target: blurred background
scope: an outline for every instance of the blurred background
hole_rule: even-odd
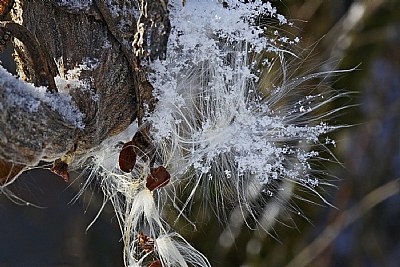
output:
[[[344,105],[356,105],[332,121],[336,124],[353,125],[335,132],[337,143],[334,153],[342,164],[334,164],[325,166],[337,179],[334,183],[337,188],[327,189],[323,196],[336,208],[327,206],[294,201],[309,219],[293,214],[289,217],[283,217],[273,227],[269,236],[242,226],[234,242],[228,245],[223,242],[224,225],[209,216],[202,216],[203,221],[199,220],[197,232],[190,231],[190,227],[180,229],[188,240],[208,257],[214,267],[329,266],[400,266],[400,196],[398,191],[400,171],[400,0],[370,0],[358,1],[286,0],[273,2],[281,13],[292,20],[295,26],[290,32],[301,37],[300,46],[309,49],[313,59],[303,62],[312,69],[318,64],[320,70],[332,68],[349,69],[356,67],[354,71],[332,78],[330,84],[336,90],[354,92],[350,98],[332,103],[333,108],[339,108]],[[4,196],[0,194],[0,267],[33,266],[123,266],[122,251],[119,228],[111,207],[107,205],[94,225],[86,231],[87,227],[99,211],[103,198],[96,184],[81,198],[73,202],[83,176],[71,184],[67,184],[59,177],[44,169],[37,169],[24,174],[10,188],[16,194],[42,208],[14,204]],[[3,52],[2,64],[10,70],[14,67]]]

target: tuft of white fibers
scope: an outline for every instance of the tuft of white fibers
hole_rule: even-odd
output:
[[[286,62],[300,59],[290,48],[300,42],[298,37],[286,37],[276,30],[276,25],[290,24],[270,3],[256,0],[245,3],[238,1],[195,0],[186,2],[184,6],[180,0],[169,2],[169,9],[172,28],[169,39],[166,60],[149,62],[150,78],[157,103],[155,110],[145,115],[143,128],[149,127],[153,147],[139,153],[134,169],[129,173],[122,172],[118,166],[118,156],[123,144],[130,140],[138,129],[134,124],[121,134],[105,141],[87,156],[85,165],[89,161],[90,178],[85,188],[93,177],[98,180],[107,201],[112,203],[118,218],[125,246],[124,257],[126,266],[147,266],[153,261],[161,261],[163,267],[176,266],[209,266],[207,259],[173,230],[163,218],[167,200],[178,210],[178,218],[182,216],[186,219],[191,202],[197,195],[221,211],[232,209],[231,223],[241,221],[232,218],[240,213],[244,224],[249,218],[267,231],[293,195],[295,186],[318,196],[326,203],[320,192],[320,185],[330,185],[322,178],[330,176],[325,172],[315,167],[317,162],[331,160],[322,155],[329,154],[335,160],[328,147],[335,142],[325,135],[341,126],[329,126],[326,121],[342,109],[329,110],[328,103],[344,95],[316,88],[310,93],[302,88],[305,83],[314,79],[322,79],[338,72],[317,72],[293,78],[287,68]],[[146,181],[153,167],[164,166],[171,176],[170,182],[167,186],[149,191],[146,187]],[[259,24],[264,19],[277,22],[273,28]],[[285,207],[297,212],[294,206]],[[187,197],[183,200],[179,192]]]
[[[263,194],[273,197],[280,188],[280,182],[287,181],[299,185],[319,196],[318,187],[320,183],[312,162],[323,160],[320,151],[326,150],[326,134],[339,127],[328,125],[324,120],[339,110],[327,111],[323,114],[316,112],[341,95],[329,92],[321,92],[310,95],[302,95],[301,85],[309,80],[326,77],[336,72],[315,73],[292,79],[287,78],[286,58],[298,58],[287,46],[297,43],[298,38],[291,39],[276,32],[269,37],[267,28],[255,25],[261,15],[277,20],[281,24],[288,23],[270,4],[257,1],[245,4],[239,1],[228,1],[228,7],[224,7],[217,1],[191,1],[184,7],[174,2],[170,15],[173,27],[169,41],[167,59],[151,63],[153,70],[152,81],[158,101],[156,110],[146,118],[152,125],[153,137],[163,158],[168,158],[168,166],[178,175],[188,178],[188,173],[194,174],[190,183],[193,187],[186,186],[188,198],[183,204],[177,203],[182,215],[197,191],[203,194],[202,199],[211,199],[210,195],[217,195],[216,203],[223,210],[230,206],[232,202],[242,206],[243,212],[257,220],[251,206],[252,199]],[[268,85],[260,81],[270,79]]]
[[[162,235],[155,240],[156,248],[157,252],[160,256],[161,261],[164,266],[179,266],[186,267],[191,266],[206,267],[211,266],[209,262],[206,257],[191,246],[183,237],[176,233],[171,233],[166,235]]]
[[[164,201],[162,201],[163,189],[158,189],[151,191],[146,188],[146,179],[150,173],[150,166],[148,160],[147,155],[140,155],[137,160],[134,170],[130,173],[123,173],[118,166],[118,156],[121,149],[121,144],[129,140],[138,129],[133,123],[128,129],[118,135],[104,141],[100,146],[90,153],[81,161],[73,163],[72,168],[88,164],[89,177],[82,188],[81,193],[87,188],[93,179],[96,179],[104,193],[104,203],[110,201],[113,206],[119,222],[124,244],[124,258],[126,266],[148,266],[149,258],[160,258],[164,266],[188,266],[186,262],[193,264],[193,266],[210,266],[206,258],[199,252],[186,242],[176,233],[172,231],[168,225],[161,217]],[[147,236],[155,241],[154,251],[145,254],[138,241],[138,235],[143,232]]]

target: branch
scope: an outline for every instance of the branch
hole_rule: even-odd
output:
[[[338,216],[334,222],[329,225],[321,234],[306,247],[293,259],[285,267],[298,267],[307,266],[325,250],[339,235],[343,230],[359,219],[376,206],[391,197],[399,193],[400,189],[400,178],[397,178],[375,189],[361,199],[361,201],[354,206],[348,209]]]

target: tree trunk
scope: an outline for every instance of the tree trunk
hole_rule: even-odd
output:
[[[137,118],[140,124],[144,111],[143,106],[152,108],[152,88],[146,78],[147,74],[144,62],[165,57],[167,43],[170,27],[166,0],[144,0],[140,1],[120,0],[111,1],[99,0],[88,1],[30,0],[16,0],[11,12],[13,22],[2,22],[0,30],[3,40],[13,37],[18,75],[23,79],[13,81],[1,70],[0,92],[1,96],[0,105],[1,118],[0,125],[0,182],[12,178],[26,166],[36,165],[40,160],[52,161],[69,152],[74,152],[77,158],[107,138],[122,131]],[[62,107],[33,95],[28,102],[26,94],[16,89],[26,86],[26,81],[39,86],[46,86],[48,93],[55,96],[67,93],[83,115],[84,128],[62,115]],[[29,104],[14,103],[24,98]],[[33,99],[37,104],[33,112],[31,105]]]

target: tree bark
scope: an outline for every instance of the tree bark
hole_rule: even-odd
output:
[[[1,106],[0,137],[0,183],[10,179],[22,170],[24,166],[34,166],[41,160],[52,161],[73,150],[77,157],[100,144],[105,139],[122,131],[137,118],[141,121],[145,106],[151,109],[154,105],[152,98],[152,87],[147,80],[147,70],[144,62],[165,57],[167,41],[170,29],[166,0],[144,0],[140,1],[120,0],[111,1],[101,0],[86,1],[34,0],[16,0],[11,12],[13,22],[23,26],[17,30],[11,28],[12,23],[1,23],[2,34],[10,34],[14,38],[15,58],[18,74],[22,79],[17,82],[0,83]],[[8,103],[8,95],[18,83],[32,82],[37,86],[46,86],[49,92],[56,95],[59,88],[53,88],[55,75],[67,79],[68,71],[86,64],[80,74],[79,80],[85,82],[85,88],[65,88],[78,108],[85,116],[83,120],[85,126],[81,129],[55,111],[53,106],[38,99],[40,104],[35,112]],[[29,35],[32,39],[23,38]]]

